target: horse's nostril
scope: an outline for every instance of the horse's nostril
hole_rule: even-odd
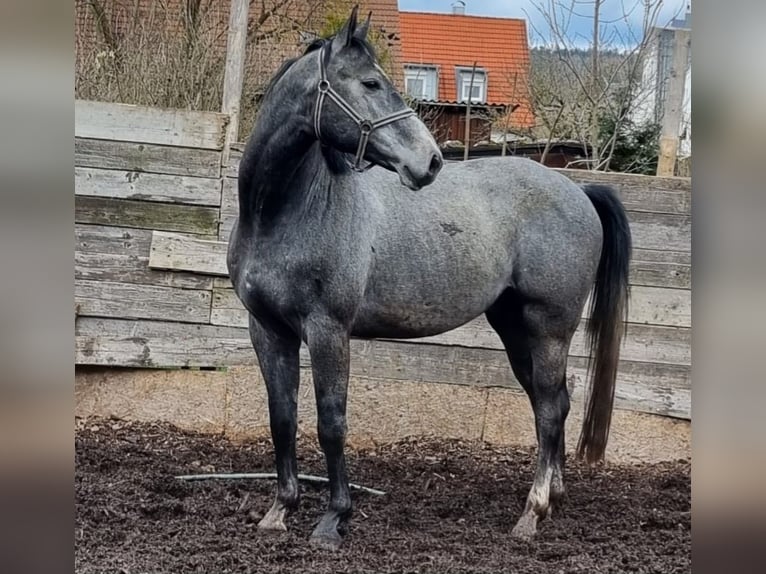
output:
[[[442,160],[440,156],[436,154],[434,154],[431,159],[428,173],[432,176],[436,174],[440,170],[442,166]]]

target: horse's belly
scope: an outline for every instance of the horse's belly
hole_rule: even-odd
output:
[[[485,284],[470,293],[460,292],[456,290],[449,293],[437,290],[425,294],[408,292],[406,286],[402,285],[386,295],[366,298],[357,313],[353,326],[352,335],[365,338],[414,338],[435,335],[454,329],[470,321],[484,312],[497,298],[507,285],[504,279]]]
[[[459,317],[452,316],[448,317],[441,313],[434,313],[427,309],[410,308],[404,309],[360,313],[353,325],[351,336],[362,338],[400,338],[404,339],[430,336],[440,334],[456,328],[468,322],[480,314],[481,310],[474,313],[463,314]]]

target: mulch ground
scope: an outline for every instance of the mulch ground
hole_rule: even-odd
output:
[[[271,506],[275,485],[273,480],[181,482],[174,475],[207,472],[270,472],[274,469],[270,441],[235,444],[221,437],[188,433],[167,425],[91,419],[79,422],[76,437],[76,571],[137,573],[234,572],[302,573],[357,572],[521,572],[525,573],[616,572],[691,572],[690,463],[686,461],[634,467],[609,466],[591,469],[569,460],[566,475],[568,499],[552,520],[541,523],[537,539],[530,544],[513,540],[509,534],[522,509],[534,469],[534,452],[459,441],[413,440],[369,450],[347,452],[351,481],[387,491],[383,497],[352,491],[355,512],[343,548],[335,553],[313,549],[306,541],[327,500],[327,487],[302,483],[301,509],[288,520],[289,533],[268,536],[257,530],[255,520]],[[302,439],[299,444],[299,472],[324,475],[322,454],[314,440]]]

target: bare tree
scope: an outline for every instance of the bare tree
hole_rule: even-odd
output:
[[[608,19],[604,15],[604,0],[536,0],[533,4],[544,24],[533,28],[539,48],[533,51],[529,90],[536,113],[548,141],[544,155],[555,138],[575,139],[582,142],[584,150],[589,154],[588,167],[597,170],[608,170],[619,134],[643,88],[641,82],[644,57],[650,45],[652,29],[656,26],[663,0],[624,0],[621,4],[621,13]],[[590,18],[592,25],[591,38],[578,37],[573,31],[573,18]],[[635,29],[631,24],[637,14],[642,14],[640,29]]]
[[[84,30],[79,30],[80,35],[88,37],[88,41],[77,38],[75,92],[77,98],[155,106],[219,111],[221,107],[228,21],[228,3],[211,0],[179,0],[180,10],[170,10],[164,0],[76,0],[77,10],[91,15],[93,38]],[[263,91],[283,59],[299,54],[305,47],[301,42],[302,36],[309,35],[324,24],[327,7],[335,0],[250,0],[250,7],[240,133],[245,134],[250,131]]]

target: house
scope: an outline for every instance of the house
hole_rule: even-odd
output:
[[[529,56],[526,22],[522,19],[483,17],[465,14],[465,3],[455,2],[451,13],[400,12],[401,56],[404,78],[404,89],[440,143],[452,140],[465,141],[465,120],[466,108],[470,99],[472,117],[470,137],[472,144],[489,139],[492,124],[523,130],[533,127],[534,120],[528,92]]]
[[[682,30],[691,32],[691,6],[689,5],[683,18],[674,18],[668,26],[656,27],[652,29],[648,47],[644,59],[641,84],[632,117],[633,121],[639,124],[652,123],[661,124],[667,104],[669,79],[673,71],[674,52],[676,44],[676,35]],[[678,133],[679,138],[678,157],[691,157],[691,52],[690,50],[686,66],[681,115]]]

